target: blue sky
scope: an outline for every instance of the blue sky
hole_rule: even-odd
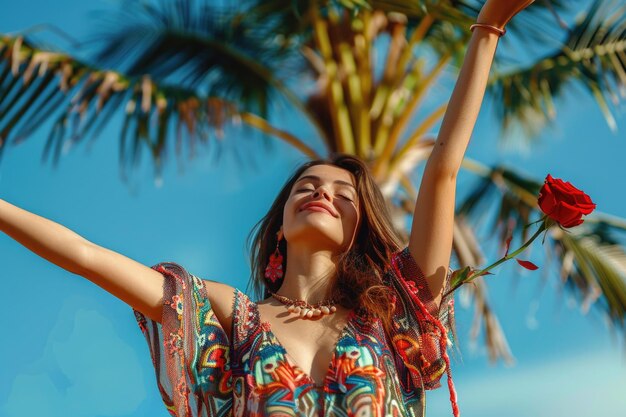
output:
[[[202,278],[223,281],[244,290],[249,273],[244,243],[250,229],[263,216],[282,183],[304,157],[276,140],[271,152],[259,144],[259,137],[231,129],[225,138],[229,145],[251,148],[257,168],[242,168],[229,152],[215,165],[213,148],[200,149],[195,160],[171,158],[167,163],[162,184],[155,184],[151,162],[145,153],[130,186],[121,182],[118,171],[118,144],[119,120],[115,120],[89,148],[83,143],[65,153],[58,168],[40,161],[48,129],[44,128],[20,146],[6,148],[0,167],[0,198],[59,223],[92,241],[150,266],[163,261],[175,261]],[[136,324],[130,307],[95,285],[40,258],[2,233],[0,243],[3,265],[4,314],[0,315],[4,343],[0,344],[0,416],[168,416],[159,395],[146,343]],[[537,417],[561,415],[584,417],[594,414],[615,417],[626,413],[626,398],[623,394],[626,369],[623,341],[610,327],[597,308],[584,315],[577,301],[559,288],[554,269],[543,268],[542,249],[538,241],[520,257],[539,264],[539,271],[522,271],[511,261],[490,275],[490,300],[499,317],[516,360],[515,366],[489,365],[482,341],[472,346],[469,335],[474,312],[457,293],[457,323],[463,359],[451,363],[461,411],[466,417]],[[593,100],[578,88],[557,102],[558,117],[554,126],[544,131],[531,148],[501,146],[491,104],[484,106],[466,156],[486,164],[505,163],[534,178],[543,179],[547,173],[569,181],[592,196],[598,211],[626,218],[626,199],[619,181],[626,178],[623,156],[626,152],[624,104],[616,110],[618,132],[611,132]],[[89,33],[95,19],[88,12],[114,8],[117,2],[64,0],[52,2],[24,0],[5,5],[0,16],[0,32],[14,32],[43,22],[54,23],[77,38]],[[442,389],[428,392],[427,414],[441,416],[452,415],[444,380]],[[302,122],[283,110],[273,118],[275,123],[297,132]],[[476,178],[463,171],[459,178],[457,202]],[[486,230],[479,236],[490,261],[496,258],[497,252]],[[438,91],[449,94],[443,86]]]

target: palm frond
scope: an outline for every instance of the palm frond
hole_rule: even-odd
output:
[[[599,306],[611,320],[609,322],[615,324],[624,330],[626,311],[626,255],[620,246],[604,242],[597,236],[587,233],[566,233],[561,230],[553,232],[555,250],[563,257],[572,254],[574,268],[567,270],[562,270],[561,283],[581,296],[581,309],[585,314],[589,311],[590,307],[598,302]]]
[[[145,2],[134,2],[119,11],[119,15],[107,16],[109,21],[104,20],[104,28],[94,40],[100,47],[93,60],[100,67],[113,68],[132,78],[148,74],[158,83],[174,85],[208,96],[215,96],[237,104],[241,109],[266,117],[272,94],[278,91],[301,109],[302,104],[295,94],[280,80],[300,77],[303,66],[303,61],[297,49],[287,44],[285,39],[270,31],[267,24],[260,24],[247,16],[247,10],[233,4],[229,7],[215,7],[186,0],[178,0],[156,4]]]
[[[488,357],[491,364],[495,363],[501,358],[508,366],[516,363],[511,351],[504,331],[500,325],[497,315],[488,299],[488,282],[479,276],[472,284],[460,288],[459,295],[459,301],[464,308],[468,308],[473,300],[474,308],[474,317],[470,332],[470,344],[476,344],[481,328],[483,329],[484,343],[487,349]],[[479,241],[475,236],[476,224],[470,225],[468,219],[463,214],[455,215],[453,235],[453,251],[456,255],[459,265],[479,265],[484,262],[484,258]]]
[[[13,38],[4,36],[0,41],[0,157],[10,139],[14,145],[24,140],[47,120],[55,120],[44,149],[44,160],[52,153],[54,165],[58,164],[60,156],[86,136],[93,135],[92,140],[119,110],[125,108],[125,118],[120,137],[120,162],[123,179],[127,170],[139,164],[142,149],[147,147],[155,163],[157,177],[160,177],[168,138],[175,132],[176,152],[179,157],[186,144],[192,159],[198,142],[207,143],[212,135],[216,139],[213,143],[221,144],[224,128],[233,123],[244,122],[262,131],[282,138],[312,157],[316,156],[315,152],[296,137],[273,127],[262,119],[219,97],[205,96],[181,87],[157,84],[148,76],[130,78],[118,72],[97,69],[62,53],[55,53],[38,50],[20,37]]]
[[[481,276],[474,285],[468,286],[462,290],[470,294],[466,296],[462,295],[458,297],[473,298],[475,311],[472,326],[470,330],[470,341],[474,344],[478,338],[482,326],[484,332],[484,341],[487,348],[488,357],[491,364],[495,364],[500,358],[504,361],[506,365],[513,365],[516,361],[512,354],[505,335],[496,314],[491,307],[487,299],[487,283]]]
[[[562,48],[533,63],[529,66],[503,73],[496,73],[491,79],[489,88],[495,102],[500,103],[497,107],[505,130],[514,123],[521,125],[530,136],[536,135],[546,123],[553,119],[556,114],[554,102],[572,84],[583,85],[597,101],[610,127],[615,130],[616,126],[609,103],[617,104],[621,97],[626,96],[626,7],[622,2],[594,0],[584,17],[570,30]]]

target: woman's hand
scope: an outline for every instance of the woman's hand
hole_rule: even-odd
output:
[[[477,23],[493,25],[501,29],[518,13],[534,2],[534,0],[487,0],[480,12],[477,19]]]

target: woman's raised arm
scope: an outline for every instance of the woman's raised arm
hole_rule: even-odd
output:
[[[152,319],[160,323],[162,314],[163,275],[151,268],[113,251],[94,244],[62,225],[18,207],[0,199],[0,230],[8,235],[38,255],[70,272],[83,276]]]
[[[448,270],[452,249],[455,204],[456,178],[473,130],[485,92],[489,74],[499,37],[498,29],[502,29],[513,16],[533,2],[532,0],[488,0],[482,8],[477,20],[478,25],[473,31],[459,76],[442,122],[441,128],[426,165],[415,207],[409,242],[409,251],[422,271],[438,306],[441,300],[441,296]]]

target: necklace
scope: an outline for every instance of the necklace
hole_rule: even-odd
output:
[[[336,310],[334,299],[324,300],[315,304],[310,304],[303,300],[294,300],[287,297],[271,292],[270,293],[274,299],[287,306],[288,311],[297,314],[302,318],[306,317],[309,318],[319,316],[323,314],[328,315],[334,313]]]

